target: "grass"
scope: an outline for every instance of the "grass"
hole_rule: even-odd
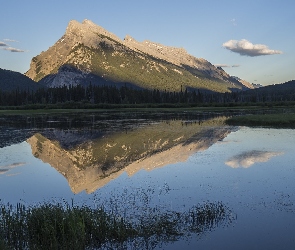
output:
[[[248,115],[238,116],[230,118],[226,121],[227,124],[232,125],[254,126],[278,127],[285,128],[295,128],[295,114],[293,113],[283,113],[281,114],[272,114],[252,115]]]
[[[61,108],[55,105],[50,106],[38,107],[38,105],[29,108],[25,107],[0,107],[0,115],[9,115],[38,114],[48,114],[71,113],[76,113],[107,112],[118,112],[116,111],[125,112],[157,112],[161,111],[166,112],[180,112],[184,111],[201,112],[241,112],[241,113],[265,111],[271,110],[276,113],[287,111],[285,110],[295,111],[294,107],[287,107],[283,106],[269,107],[243,105],[239,106],[197,106],[192,106],[185,104],[122,104],[106,104],[90,105],[83,107],[83,105],[79,108]]]
[[[19,203],[15,208],[9,204],[0,206],[1,211],[0,216],[0,245],[1,249],[99,249],[105,247],[110,249],[119,248],[132,244],[136,244],[137,249],[147,248],[151,249],[159,243],[173,241],[185,236],[195,233],[199,234],[213,229],[221,224],[229,223],[235,218],[229,209],[220,202],[212,203],[207,202],[201,205],[193,207],[187,211],[181,213],[168,211],[161,212],[157,209],[146,208],[149,212],[142,216],[138,215],[135,220],[131,220],[128,216],[122,216],[113,212],[109,212],[102,206],[98,208],[92,208],[85,206],[80,207],[67,204],[56,204],[54,205],[46,203],[38,206],[26,207]]]

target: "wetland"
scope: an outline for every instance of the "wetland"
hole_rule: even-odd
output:
[[[51,228],[49,235],[63,235],[50,240],[53,249],[77,246],[76,249],[107,249],[111,248],[126,249],[237,249],[293,249],[295,242],[292,234],[295,228],[295,190],[294,186],[295,168],[294,144],[295,130],[288,128],[249,127],[226,124],[230,114],[224,113],[186,111],[182,112],[138,112],[102,111],[98,112],[77,113],[4,115],[0,115],[0,196],[2,209],[1,220],[1,241],[7,248],[30,249],[43,249],[48,242],[41,238],[35,239],[36,231]],[[25,239],[15,242],[7,231],[7,225],[20,225],[13,218],[20,218],[32,224],[25,224],[16,237]],[[55,222],[49,220],[38,223],[44,214],[54,214]],[[79,246],[67,239],[81,237]],[[59,231],[60,228],[76,228],[77,230]],[[103,232],[101,225],[108,225]],[[59,225],[52,229],[49,224]],[[96,236],[97,231],[105,233]],[[12,218],[3,216],[10,213]]]

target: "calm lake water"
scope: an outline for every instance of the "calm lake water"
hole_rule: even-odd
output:
[[[222,202],[230,209],[233,220],[218,224],[210,230],[184,238],[174,242],[156,245],[157,249],[295,249],[294,233],[295,229],[295,130],[285,129],[234,127],[222,125],[225,117],[221,116],[213,118],[208,115],[186,114],[117,114],[100,113],[85,115],[48,115],[27,117],[0,117],[0,193],[1,203],[15,204],[19,202],[28,205],[46,202],[73,202],[77,204],[93,206],[101,202],[106,205],[116,203],[123,213],[137,213],[131,209],[135,203],[137,207],[142,203],[163,208],[163,210],[180,211],[205,202]]]

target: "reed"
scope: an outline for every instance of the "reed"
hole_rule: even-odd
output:
[[[0,249],[85,249],[122,248],[135,247],[152,249],[157,245],[163,243],[177,240],[192,233],[202,233],[206,231],[211,230],[221,224],[226,225],[236,218],[227,207],[220,202],[214,203],[207,203],[193,207],[187,211],[182,212],[170,211],[160,211],[160,209],[151,208],[147,208],[147,213],[141,215],[137,215],[136,219],[131,219],[127,216],[123,217],[113,211],[108,211],[102,206],[98,208],[91,208],[87,206],[75,206],[74,204],[60,203],[54,204],[46,203],[36,206],[27,207],[21,204],[15,206],[2,204],[0,218]]]

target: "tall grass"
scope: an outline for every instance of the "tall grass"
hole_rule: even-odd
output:
[[[127,216],[118,215],[113,211],[108,211],[102,206],[99,208],[91,208],[87,206],[78,207],[73,204],[52,204],[46,203],[27,207],[21,204],[15,206],[2,204],[0,218],[0,249],[108,249],[120,248],[152,249],[157,245],[163,243],[177,240],[192,233],[201,233],[211,230],[220,225],[226,225],[236,218],[226,206],[219,202],[215,203],[208,202],[198,206],[195,206],[184,212],[168,211],[161,211],[155,208],[151,209],[147,208],[148,213],[138,214],[134,221]]]

